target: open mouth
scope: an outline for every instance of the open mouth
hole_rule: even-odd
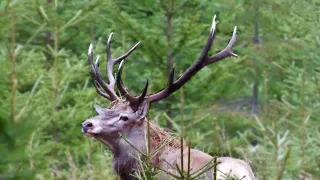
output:
[[[96,133],[86,132],[85,134],[88,136],[93,137],[97,137],[98,134]]]
[[[102,129],[102,127],[98,127],[92,128],[83,127],[82,129],[82,133],[87,135],[88,136],[92,137],[96,137],[101,133]]]
[[[81,130],[83,134],[84,134],[91,137],[95,137],[99,134],[98,133],[90,132],[90,130],[82,128],[82,130]]]
[[[98,133],[88,132],[84,132],[82,133],[90,137],[94,137],[94,138],[98,136]]]

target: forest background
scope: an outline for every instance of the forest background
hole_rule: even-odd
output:
[[[213,16],[217,14],[217,34],[211,54],[215,53],[225,47],[231,36],[234,26],[238,27],[237,40],[234,50],[238,58],[229,58],[203,69],[179,91],[167,99],[152,105],[149,118],[177,133],[184,132],[185,139],[190,140],[193,147],[214,155],[239,157],[250,162],[258,179],[316,179],[320,177],[320,124],[318,120],[320,113],[320,33],[320,2],[316,0],[295,1],[297,0],[158,0],[151,1],[143,0],[132,1],[112,0],[1,0],[0,5],[0,168],[0,179],[115,179],[114,173],[111,168],[111,155],[108,149],[95,140],[82,135],[80,123],[94,114],[93,105],[98,104],[108,108],[109,103],[95,92],[89,73],[87,62],[88,45],[93,42],[96,55],[100,55],[105,62],[105,45],[109,33],[114,32],[113,43],[114,57],[122,54],[138,41],[143,42],[130,57],[125,65],[123,79],[127,87],[137,94],[141,90],[147,78],[150,83],[149,92],[155,92],[164,87],[167,81],[167,74],[171,67],[175,66],[177,76],[197,59],[208,35]]]

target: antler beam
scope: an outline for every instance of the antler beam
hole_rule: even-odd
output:
[[[216,24],[216,16],[214,16],[208,39],[206,45],[205,45],[199,58],[195,61],[193,65],[188,68],[175,82],[174,79],[174,67],[171,71],[168,76],[168,83],[166,87],[164,89],[157,93],[153,94],[149,96],[150,102],[150,103],[158,101],[167,97],[174,92],[180,88],[188,81],[200,70],[204,67],[230,56],[238,56],[232,52],[232,49],[236,41],[236,32],[237,28],[235,26],[231,39],[228,44],[223,50],[218,53],[214,55],[209,57],[208,53],[211,48],[215,36]]]

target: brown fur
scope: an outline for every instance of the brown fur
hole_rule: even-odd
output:
[[[150,131],[149,137],[150,139],[151,145],[154,149],[158,149],[162,144],[167,142],[170,141],[168,144],[168,146],[175,148],[179,148],[181,147],[181,143],[180,142],[177,138],[173,136],[173,133],[166,130],[162,128],[151,120],[145,120],[149,123]],[[185,142],[183,145],[183,147],[184,149],[187,145]]]

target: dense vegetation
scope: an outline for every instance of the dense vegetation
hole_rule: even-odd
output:
[[[90,41],[94,44],[95,54],[100,54],[104,62],[106,39],[110,32],[115,32],[113,40],[113,51],[115,56],[122,54],[140,39],[143,43],[130,57],[125,65],[123,79],[130,90],[137,93],[142,89],[147,78],[150,82],[149,92],[160,90],[166,83],[168,70],[175,64],[177,75],[187,68],[199,55],[201,48],[205,43],[214,13],[218,18],[217,34],[211,54],[221,50],[228,42],[234,26],[238,26],[238,40],[234,50],[239,56],[235,58],[229,58],[202,70],[182,89],[166,100],[153,105],[148,117],[178,133],[184,131],[185,138],[191,140],[193,147],[215,155],[229,155],[246,159],[251,162],[258,179],[317,179],[320,175],[320,125],[317,121],[320,114],[320,48],[320,3],[316,0],[301,1],[289,0],[202,0],[184,1],[164,0],[150,1],[140,0],[136,1],[96,0],[2,0],[0,4],[0,98],[0,179],[115,179],[110,164],[112,158],[110,152],[98,142],[81,135],[80,122],[95,114],[92,107],[96,103],[108,107],[108,103],[96,93],[90,78],[87,63],[87,51]]]

